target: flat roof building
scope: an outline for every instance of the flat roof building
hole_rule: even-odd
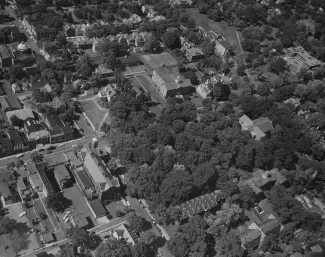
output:
[[[54,175],[57,182],[61,189],[67,188],[70,185],[71,181],[71,177],[65,165],[61,164],[56,166],[55,165],[54,171]]]
[[[164,97],[173,96],[177,94],[187,94],[191,92],[193,88],[190,79],[188,79],[180,78],[179,74],[174,71],[171,67],[161,67],[159,68],[154,70],[152,75],[152,79],[157,85],[160,92]]]
[[[88,204],[93,214],[96,219],[103,217],[107,214],[107,212],[106,210],[98,199],[94,199],[96,200],[87,201]]]
[[[160,54],[152,54],[142,55],[141,58],[144,63],[152,70],[154,70],[164,66],[165,67],[176,67],[178,64],[177,60],[169,53],[168,52],[164,52]]]

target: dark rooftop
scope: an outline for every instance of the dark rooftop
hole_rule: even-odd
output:
[[[55,130],[59,129],[64,127],[64,125],[58,116],[59,115],[54,114],[53,115],[49,115],[48,114],[47,119],[51,127]]]
[[[107,212],[106,210],[98,199],[94,199],[96,200],[88,201],[88,202],[96,216],[96,217],[100,217],[105,216]]]
[[[16,145],[22,145],[23,143],[22,139],[21,138],[16,130],[11,130],[10,132],[9,130],[9,135],[15,146]]]
[[[135,55],[129,55],[131,56],[120,57],[116,58],[121,61],[121,64],[127,64],[136,62],[140,62],[140,59]]]
[[[75,173],[76,173],[80,181],[84,187],[84,188],[88,188],[92,186],[93,186],[93,184],[91,180],[85,170],[83,168],[81,169],[76,169]]]
[[[207,211],[218,205],[221,198],[222,200],[223,196],[220,190],[216,190],[215,192],[206,194],[190,200],[177,206],[182,212],[183,216],[182,218],[184,219],[186,218],[191,217],[202,212]]]

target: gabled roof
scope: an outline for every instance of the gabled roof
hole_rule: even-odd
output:
[[[272,123],[270,119],[266,117],[263,117],[253,120],[254,123],[261,131],[265,133],[274,129]]]
[[[7,112],[6,115],[8,118],[10,122],[10,118],[15,115],[16,116],[20,119],[23,120],[30,119],[34,119],[34,115],[32,109],[28,108],[23,109],[10,111]]]

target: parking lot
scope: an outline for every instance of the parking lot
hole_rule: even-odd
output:
[[[80,190],[76,184],[75,185],[69,188],[63,189],[64,196],[69,199],[72,200],[73,204],[70,209],[74,210],[73,211],[73,215],[77,214],[81,214],[85,217],[89,217],[89,218],[93,224],[93,226],[97,226],[98,224],[91,211],[87,204],[87,201],[84,195]],[[68,227],[67,223],[64,222],[63,217],[66,213],[65,211],[64,213],[60,214],[60,222],[62,226],[63,227],[67,228]]]

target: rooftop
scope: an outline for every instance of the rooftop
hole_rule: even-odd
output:
[[[53,155],[44,159],[44,160],[49,168],[62,164],[67,164],[68,162],[67,158],[65,157],[64,153],[57,153]]]
[[[139,56],[138,58],[136,55],[129,55],[131,56],[119,57],[118,56],[117,60],[121,61],[121,64],[125,64],[126,65],[130,63],[139,62],[140,62]]]
[[[2,97],[0,98],[1,108],[4,109],[10,108],[11,109],[21,109],[22,107],[16,95],[7,95],[9,96]]]
[[[220,190],[216,190],[215,192],[206,194],[190,200],[177,206],[182,212],[183,216],[183,220],[184,218],[191,217],[204,211],[207,211],[215,207],[219,204],[219,200],[223,198],[223,196]]]
[[[255,247],[259,245],[261,237],[261,231],[258,229],[250,229],[252,230],[248,230],[246,233],[241,236],[241,240],[244,247],[247,249]]]
[[[93,187],[93,184],[86,171],[82,168],[77,168],[75,171],[75,172],[83,186],[85,188]]]
[[[41,123],[33,118],[31,117],[27,117],[29,118],[25,119],[24,123],[28,133],[31,133],[40,131],[48,129],[47,125],[44,123],[43,122]]]
[[[6,45],[0,45],[0,55],[1,59],[11,58],[13,57],[11,53],[7,47]]]
[[[70,175],[66,167],[64,166],[66,165],[61,164],[56,166],[55,165],[54,171],[56,179],[58,179],[60,181],[67,180],[65,179],[70,179]]]
[[[59,115],[53,114],[47,116],[47,120],[50,125],[52,129],[56,130],[64,127],[64,124],[63,123],[58,116]]]
[[[82,228],[88,226],[89,223],[88,222],[86,218],[83,214],[73,213],[73,215],[72,215],[70,220],[71,222],[74,226],[79,226],[77,227]]]
[[[10,111],[7,112],[6,115],[8,118],[10,122],[10,118],[15,115],[16,116],[20,119],[23,120],[30,119],[34,119],[34,115],[32,109],[28,108],[24,109],[22,109]]]
[[[107,212],[106,210],[98,199],[94,199],[96,200],[88,201],[88,202],[91,207],[91,208],[95,214],[96,217],[100,217],[105,216]]]
[[[297,56],[302,59],[305,63],[307,65],[310,67],[314,67],[322,64],[322,62],[317,59],[309,54],[303,47],[299,46],[295,47],[291,47],[287,49],[293,56]]]
[[[178,65],[178,63],[174,57],[169,53],[168,52],[164,52],[160,54],[154,54],[142,55],[141,58],[143,61],[145,63],[152,69],[154,70],[163,66],[168,67],[174,67]]]
[[[163,79],[166,84],[167,89],[172,90],[172,89],[176,89],[180,87],[187,87],[192,86],[190,79],[180,79],[178,74],[176,72],[175,73],[171,67],[161,67],[155,70],[155,72]],[[180,82],[176,83],[176,79],[180,80],[178,81]]]
[[[81,166],[82,164],[82,163],[77,157],[73,151],[68,151],[70,152],[65,152],[64,154],[66,158],[70,161],[71,165],[73,165],[77,167]]]
[[[132,231],[130,229],[128,225],[124,224],[123,224],[116,228],[113,234],[114,237],[118,239],[122,239],[122,238],[126,240],[126,242],[132,244],[132,245],[135,244],[135,240],[137,239],[137,235]]]
[[[14,143],[14,145],[22,145],[23,143],[22,139],[21,138],[16,130],[10,130],[9,133],[8,133],[11,139]]]

